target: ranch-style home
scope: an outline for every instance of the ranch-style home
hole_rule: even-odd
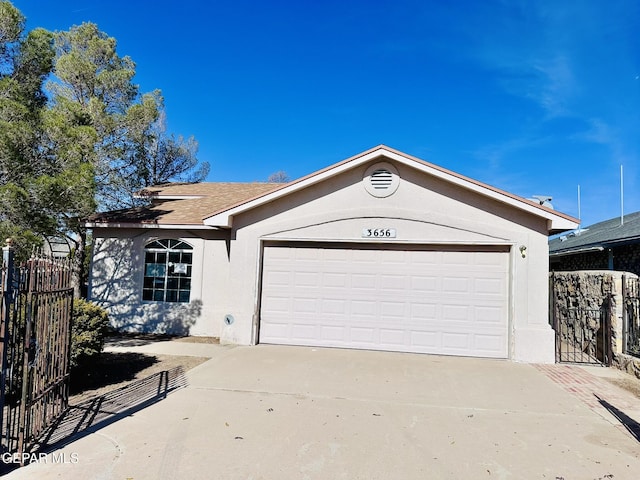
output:
[[[577,228],[578,220],[549,208],[384,146],[379,146],[287,184],[251,183],[168,184],[143,191],[152,201],[149,207],[95,214],[86,225],[93,229],[94,244],[89,289],[90,298],[108,309],[115,327],[125,330],[215,336],[225,343],[248,345],[259,343],[317,346],[501,358],[527,362],[554,362],[554,334],[548,322],[548,235]]]

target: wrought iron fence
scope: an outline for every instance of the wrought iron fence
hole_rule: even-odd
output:
[[[73,298],[73,289],[71,285],[71,268],[68,261],[33,255],[30,260],[18,266],[14,265],[12,247],[3,248],[0,324],[2,375],[0,382],[0,431],[1,435],[0,446],[2,453],[7,452],[21,456],[35,445],[38,439],[68,408],[70,356],[71,321]]]
[[[622,282],[623,288],[623,300],[622,304],[623,312],[623,353],[635,356],[640,358],[640,291],[639,286],[640,281],[637,277],[631,278],[623,276]]]
[[[600,309],[570,308],[557,308],[554,321],[556,334],[556,362],[563,362],[612,365],[612,349],[609,298]]]

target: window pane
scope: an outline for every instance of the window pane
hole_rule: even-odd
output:
[[[145,255],[145,263],[156,263],[155,260],[155,253],[151,252],[146,252]]]
[[[174,263],[180,263],[181,261],[180,256],[181,258],[180,252],[170,252],[169,255],[169,262]]]
[[[156,255],[156,262],[159,263],[166,263],[167,261],[167,254],[163,252],[158,252]]]
[[[149,301],[153,299],[153,291],[150,289],[144,289],[143,292],[143,300]]]
[[[162,264],[158,263],[150,263],[145,265],[145,276],[150,277],[164,277],[166,274],[166,266],[163,262]]]
[[[191,279],[189,278],[181,278],[179,284],[179,288],[182,290],[190,290],[191,286]]]
[[[190,292],[188,291],[180,291],[179,294],[179,301],[185,303],[189,302],[190,294]]]
[[[164,291],[162,290],[156,290],[154,291],[153,300],[156,301],[163,301],[164,299]]]
[[[178,289],[178,280],[180,280],[176,277],[169,277],[167,280],[167,288],[170,289]]]
[[[167,302],[177,302],[177,296],[178,292],[175,290],[167,290],[166,299]]]
[[[153,288],[153,285],[154,281],[153,277],[144,277],[144,282],[143,287],[146,288]]]
[[[172,244],[170,248],[178,250],[191,250],[192,248],[191,246],[186,243],[182,241],[174,240],[172,240]]]
[[[182,252],[181,260],[181,264],[182,263],[192,264],[192,253]]]

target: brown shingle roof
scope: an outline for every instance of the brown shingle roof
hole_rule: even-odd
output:
[[[213,213],[262,195],[283,186],[283,184],[265,183],[238,183],[224,182],[222,183],[171,184],[147,188],[141,192],[141,196],[148,195],[156,199],[148,206],[98,213],[87,218],[87,222],[93,226],[112,224],[147,224],[170,225],[202,225],[203,218]],[[197,198],[162,200],[168,196],[182,196],[187,197],[192,196]]]

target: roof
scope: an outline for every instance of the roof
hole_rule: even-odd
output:
[[[143,198],[147,197],[151,198],[168,199],[184,199],[208,197],[228,197],[228,195],[236,195],[241,198],[247,194],[260,194],[283,184],[279,184],[260,182],[245,183],[229,182],[203,182],[199,183],[169,183],[147,187],[137,193],[137,196]]]
[[[556,233],[573,229],[578,227],[579,220],[527,199],[515,195],[406,154],[382,145],[380,145],[369,150],[311,174],[298,180],[291,182],[273,191],[251,200],[243,201],[234,206],[223,208],[203,219],[205,225],[227,228],[232,227],[233,217],[243,212],[275,200],[337,175],[344,171],[374,160],[382,158],[393,160],[417,169],[427,174],[491,198],[500,202],[543,218],[547,220],[548,233]]]
[[[385,146],[381,145],[292,182],[285,184],[263,183],[207,183],[187,184],[181,183],[161,185],[147,188],[139,192],[139,196],[152,198],[151,206],[95,214],[87,219],[86,227],[139,227],[176,228],[187,226],[191,228],[231,228],[235,216],[293,193],[338,175],[345,171],[373,161],[390,160],[409,166],[441,180],[458,186],[546,220],[548,232],[555,233],[574,229],[580,224],[577,219],[547,207],[411,156]]]
[[[204,227],[202,219],[211,212],[226,208],[242,201],[257,197],[282,186],[284,184],[264,183],[243,183],[220,182],[216,183],[172,184],[150,187],[138,193],[143,197],[147,196],[152,198],[152,204],[148,206],[97,213],[87,218],[87,227],[163,226],[167,228],[173,226]]]
[[[590,251],[594,251],[630,243],[640,243],[640,211],[623,216],[623,222],[619,216],[572,232],[550,240],[549,245],[550,256],[560,256]]]

